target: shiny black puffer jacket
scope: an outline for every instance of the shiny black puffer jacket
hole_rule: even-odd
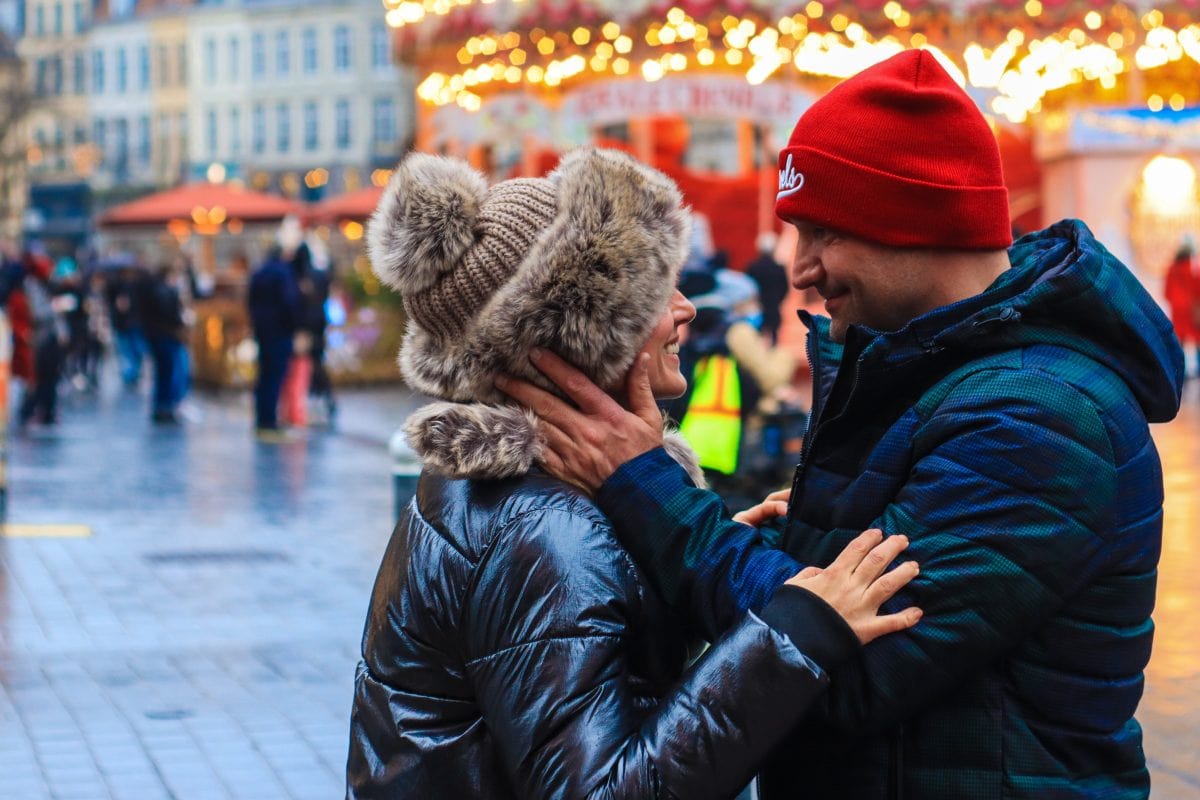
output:
[[[425,800],[480,798],[720,798],[734,795],[827,683],[821,665],[845,656],[856,646],[851,632],[829,607],[805,591],[785,586],[759,616],[748,615],[683,675],[685,649],[680,627],[613,536],[608,521],[584,494],[539,472],[504,481],[451,480],[425,474],[384,555],[368,613],[353,700],[347,798],[418,798]]]

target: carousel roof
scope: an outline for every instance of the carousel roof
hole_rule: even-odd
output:
[[[175,220],[191,220],[220,223],[226,220],[240,220],[244,222],[260,222],[277,221],[290,214],[298,214],[302,208],[300,204],[275,195],[253,191],[230,183],[213,183],[205,181],[192,183],[155,193],[110,209],[99,217],[100,226],[143,225],[165,224]]]
[[[672,73],[721,71],[741,75],[752,84],[781,79],[832,83],[911,46],[928,48],[991,111],[1016,123],[1047,106],[1063,105],[1069,100],[1179,109],[1200,100],[1200,24],[1193,22],[1200,0],[1167,0],[1153,9],[1098,0],[826,0],[678,0],[674,3],[648,0],[385,0],[387,21],[397,30],[397,56],[416,65],[420,73],[419,97],[432,106],[455,104],[473,112],[489,94],[522,89],[552,95],[590,78],[631,76],[654,82]]]

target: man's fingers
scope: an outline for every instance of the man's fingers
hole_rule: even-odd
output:
[[[579,416],[578,412],[560,398],[522,379],[504,375],[497,375],[494,381],[495,387],[531,410],[540,419],[561,422],[567,419]]]
[[[661,425],[662,415],[655,400],[650,382],[648,365],[651,357],[645,353],[639,353],[628,375],[627,382],[627,391],[630,411],[651,425]]]
[[[785,503],[790,502],[791,488],[785,488],[771,493],[764,499],[768,501],[781,501]]]
[[[856,631],[862,644],[866,644],[881,636],[910,628],[917,624],[921,618],[923,612],[918,608],[912,607],[897,613],[878,616],[859,626]]]
[[[619,408],[609,395],[591,381],[588,377],[554,353],[540,348],[535,348],[532,352],[530,358],[534,365],[552,382],[567,394],[576,405],[587,414],[603,412],[611,412],[614,407]]]
[[[893,535],[885,538],[866,555],[854,571],[855,577],[859,578],[864,586],[876,580],[886,571],[888,567],[908,545],[908,538],[902,535]]]

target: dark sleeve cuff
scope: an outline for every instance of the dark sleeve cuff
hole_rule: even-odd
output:
[[[845,620],[828,604],[817,595],[803,588],[785,584],[776,591],[758,616],[773,629],[787,636],[800,651],[827,672],[856,653],[861,646],[856,635]]]

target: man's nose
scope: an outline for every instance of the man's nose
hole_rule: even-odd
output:
[[[797,254],[793,261],[791,279],[792,285],[799,290],[810,288],[819,282],[821,275],[821,268],[819,260],[810,256],[804,256]]]

